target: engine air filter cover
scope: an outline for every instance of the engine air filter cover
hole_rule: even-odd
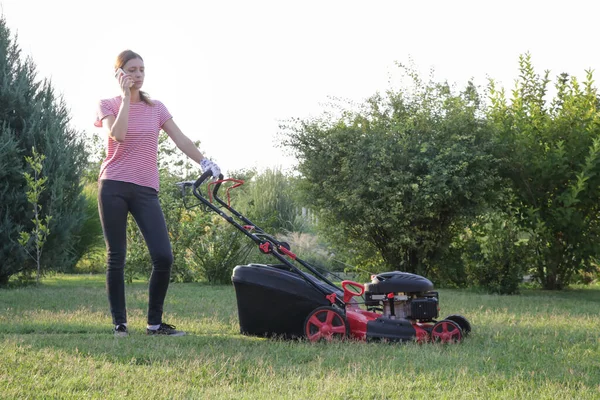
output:
[[[425,321],[429,321],[434,319],[438,317],[438,299],[434,297],[427,298],[422,298],[411,301],[411,318]]]

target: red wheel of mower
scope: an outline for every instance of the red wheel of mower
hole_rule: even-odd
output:
[[[334,339],[345,339],[349,334],[349,327],[346,318],[342,312],[330,306],[323,306],[312,311],[305,320],[304,331],[307,339],[312,342],[316,342],[322,340],[330,341]]]
[[[456,342],[460,342],[463,337],[463,333],[460,327],[456,322],[449,320],[443,320],[436,323],[433,327],[431,331],[431,338],[433,342],[450,343]]]
[[[458,324],[461,329],[464,336],[468,336],[471,331],[471,326],[469,322],[464,316],[456,314],[452,314],[454,315],[447,316],[444,320],[449,320],[454,322]]]

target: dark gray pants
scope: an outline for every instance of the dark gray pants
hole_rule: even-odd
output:
[[[151,256],[153,268],[149,284],[148,325],[159,325],[162,321],[163,306],[170,279],[171,266],[173,262],[172,251],[164,216],[158,198],[158,192],[152,188],[125,182],[109,180],[101,180],[99,184],[98,201],[99,213],[107,249],[107,270],[106,281],[109,303],[114,325],[127,323],[125,295],[124,268],[125,264],[127,240],[126,236],[128,212],[132,214],[145,240]]]

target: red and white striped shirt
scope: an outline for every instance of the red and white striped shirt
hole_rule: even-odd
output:
[[[128,128],[124,142],[120,143],[107,136],[106,147],[107,156],[101,164],[99,180],[107,179],[133,183],[139,185],[153,188],[159,191],[159,178],[157,162],[158,144],[159,133],[164,123],[172,117],[164,104],[156,100],[152,100],[154,106],[149,105],[142,101],[130,104]],[[117,116],[123,99],[119,96],[113,98],[100,100],[97,112],[97,118],[94,126],[102,127],[102,120],[109,115]]]

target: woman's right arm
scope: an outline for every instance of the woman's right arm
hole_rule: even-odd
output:
[[[122,102],[118,113],[116,117],[110,115],[105,118],[103,126],[105,126],[108,131],[109,137],[120,143],[124,142],[128,128],[128,124],[130,104],[131,93],[130,89],[133,84],[133,81],[129,75],[118,75],[119,82],[122,92]]]
[[[123,143],[125,139],[128,127],[128,123],[130,103],[130,97],[123,97],[121,105],[118,113],[116,117],[109,115],[105,117],[103,125],[108,130],[108,134],[110,138],[120,143]]]

